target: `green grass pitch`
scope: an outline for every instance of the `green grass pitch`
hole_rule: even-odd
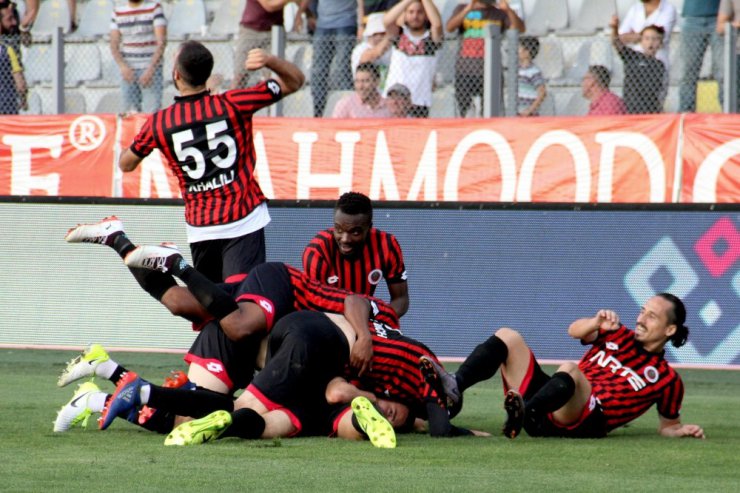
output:
[[[374,449],[368,442],[354,442],[325,438],[308,438],[255,441],[228,439],[204,445],[184,448],[163,446],[163,436],[147,432],[118,419],[105,433],[94,427],[56,434],[51,431],[55,413],[72,395],[75,385],[57,389],[55,379],[73,352],[0,349],[0,492],[104,492],[135,491],[192,492],[241,491],[298,492],[390,492],[599,491],[740,492],[740,371],[681,370],[686,389],[682,420],[704,426],[707,440],[661,438],[656,432],[657,416],[654,408],[632,424],[601,440],[532,439],[525,435],[510,441],[498,432],[504,420],[500,376],[466,391],[465,407],[454,423],[494,433],[492,438],[467,437],[435,440],[425,435],[400,435],[397,450]],[[185,368],[179,354],[112,353],[117,361],[158,383],[171,369]],[[97,380],[103,389],[112,389],[112,383]]]

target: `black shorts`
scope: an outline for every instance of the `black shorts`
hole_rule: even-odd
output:
[[[201,241],[189,244],[194,267],[214,282],[221,282],[233,275],[244,274],[250,271],[253,267],[266,261],[266,253],[264,229],[260,229],[252,233],[234,238]]]
[[[600,405],[595,403],[594,409],[590,409],[580,421],[573,425],[569,426],[558,425],[549,415],[541,416],[533,423],[525,419],[524,428],[529,436],[550,436],[576,438],[601,438],[607,436],[606,421]],[[551,378],[541,368],[532,354],[533,362],[528,377],[529,382],[523,395],[525,402],[532,398]]]
[[[202,328],[185,357],[185,362],[198,364],[227,385],[231,392],[244,388],[251,382],[255,372],[255,364],[261,341],[265,334],[255,334],[237,342],[230,340],[225,334],[216,321],[211,321]]]
[[[268,339],[268,353],[265,368],[256,375],[251,386],[257,389],[264,399],[269,400],[268,409],[282,409],[292,414],[301,435],[328,435],[331,431],[330,407],[325,400],[326,387],[330,380],[342,374],[349,361],[349,346],[343,332],[322,312],[300,311],[287,315],[277,322]]]

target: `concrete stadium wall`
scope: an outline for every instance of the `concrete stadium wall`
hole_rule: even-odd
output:
[[[635,209],[577,206],[511,206],[490,204],[484,208],[394,204],[376,204],[375,226],[395,233],[403,248],[409,276],[411,309],[402,321],[404,333],[423,341],[444,358],[462,358],[499,326],[512,326],[522,332],[539,358],[555,360],[579,358],[584,349],[565,334],[571,320],[592,315],[600,308],[616,309],[626,325],[633,327],[641,303],[654,292],[671,291],[685,299],[689,312],[690,344],[679,350],[668,349],[669,360],[689,366],[740,365],[740,208],[735,206],[695,208],[646,205]],[[66,229],[80,222],[93,222],[113,213],[123,219],[129,236],[137,243],[177,242],[188,258],[180,203],[148,204],[12,200],[0,202],[0,270],[2,277],[0,316],[6,325],[0,333],[0,345],[68,347],[97,342],[110,347],[181,351],[187,349],[194,337],[189,323],[175,318],[140,289],[113,250],[97,245],[64,243]],[[317,231],[331,225],[332,206],[308,207],[273,202],[270,209],[273,220],[267,229],[268,259],[299,265],[302,248]],[[377,295],[388,298],[382,282]]]

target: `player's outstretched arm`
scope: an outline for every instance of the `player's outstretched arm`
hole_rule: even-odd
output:
[[[278,83],[280,84],[283,96],[296,92],[302,87],[305,81],[305,77],[302,71],[294,64],[285,60],[270,54],[261,49],[253,49],[249,51],[245,64],[245,68],[250,71],[260,69],[265,67],[271,70],[276,74]]]
[[[671,437],[690,437],[702,439],[706,438],[703,430],[701,426],[694,424],[682,424],[679,419],[671,420],[659,416],[659,426],[658,431],[662,436]]]
[[[587,342],[592,342],[596,337],[599,329],[608,330],[617,330],[620,326],[620,319],[617,313],[613,310],[601,309],[592,317],[583,318],[575,321],[568,327],[568,334],[572,337]]]

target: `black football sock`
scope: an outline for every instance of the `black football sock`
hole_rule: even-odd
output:
[[[140,426],[148,430],[161,434],[167,434],[171,432],[174,426],[176,414],[171,412],[155,410],[151,417],[146,422]]]
[[[359,432],[363,436],[367,437],[366,433],[361,426],[358,421],[356,415],[352,414],[351,422],[355,430]]]
[[[461,365],[455,374],[460,392],[462,392],[477,383],[491,378],[506,359],[508,355],[508,348],[503,340],[494,335],[484,342],[478,345],[465,360]]]
[[[138,268],[128,268],[141,287],[154,298],[159,302],[166,291],[177,284],[173,277],[158,271],[152,271],[148,269]],[[111,246],[119,255],[123,260],[132,251],[136,248],[124,233],[120,233],[115,238]]]
[[[575,381],[568,372],[556,372],[547,383],[538,390],[533,397],[525,403],[525,416],[529,419],[534,420],[558,409],[567,403],[574,394],[575,390]]]
[[[257,439],[261,437],[266,425],[264,418],[254,410],[247,408],[243,408],[232,412],[232,423],[218,438],[233,437],[237,437],[245,439]]]
[[[211,315],[220,320],[238,309],[238,305],[231,297],[231,296],[210,280],[204,275],[191,266],[185,264],[181,267],[177,261],[176,265],[171,268],[170,272],[181,279],[192,293]]]
[[[128,372],[128,370],[120,365],[117,365],[117,366],[110,377],[108,379],[115,384],[116,384],[123,375],[124,374]]]
[[[178,415],[196,418],[203,417],[217,410],[233,411],[233,397],[199,387],[195,389],[167,388],[150,384],[150,393],[147,405],[155,409],[169,411]]]

